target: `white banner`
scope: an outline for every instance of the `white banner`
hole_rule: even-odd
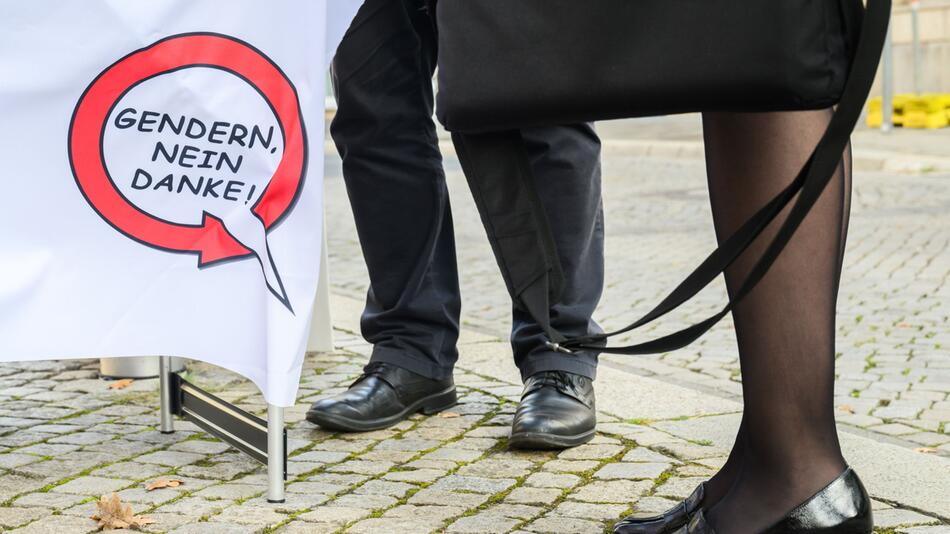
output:
[[[0,211],[0,361],[88,357],[174,355],[206,361],[245,375],[261,388],[269,402],[286,407],[294,404],[317,284],[321,241],[325,87],[326,65],[362,0],[148,0],[38,0],[0,4],[0,174],[5,200]]]

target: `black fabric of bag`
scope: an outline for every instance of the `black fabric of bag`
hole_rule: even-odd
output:
[[[438,117],[448,130],[471,133],[537,126],[696,111],[772,111],[828,108],[839,101],[860,27],[861,0],[440,0],[437,8],[440,32]]]
[[[891,0],[868,0],[867,10],[859,0],[652,0],[439,0],[437,12],[440,38],[438,118],[450,131],[512,299],[540,322],[556,351],[589,350],[625,354],[664,353],[688,345],[724,317],[765,275],[834,175],[873,83],[890,19]],[[732,235],[646,316],[619,331],[569,340],[550,326],[547,303],[557,300],[561,274],[543,206],[533,187],[531,168],[518,130],[526,127],[686,112],[719,111],[750,112],[822,109],[838,105],[824,137],[795,180]],[[731,302],[718,313],[690,327],[658,339],[626,347],[603,347],[606,338],[639,328],[681,306],[721,274],[792,200],[796,199],[787,219]]]

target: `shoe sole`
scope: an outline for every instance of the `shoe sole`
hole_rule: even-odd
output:
[[[366,432],[388,428],[404,420],[415,413],[422,413],[426,415],[432,415],[445,410],[457,404],[457,394],[454,386],[448,389],[421,399],[410,405],[403,411],[388,417],[366,420],[353,419],[317,411],[308,411],[305,417],[308,421],[329,430],[345,432]]]
[[[514,433],[510,436],[508,447],[518,449],[543,450],[556,450],[574,447],[591,441],[595,435],[596,430],[594,429],[583,433],[571,436],[567,436],[545,433],[528,432]]]

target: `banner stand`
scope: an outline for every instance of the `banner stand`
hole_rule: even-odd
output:
[[[287,475],[287,433],[285,428],[283,408],[268,403],[267,422],[189,383],[178,374],[171,371],[170,357],[160,356],[160,431],[165,434],[174,432],[173,414],[191,421],[204,430],[267,466],[268,476],[267,500],[271,503],[280,503],[285,501],[284,485]]]
[[[170,383],[171,379],[171,357],[167,356],[159,356],[159,363],[160,403],[160,432],[164,434],[169,434],[174,432],[174,424],[171,403],[171,387]]]
[[[283,503],[285,499],[285,486],[287,458],[287,442],[284,424],[284,409],[268,403],[268,417],[267,421],[268,441],[267,469],[268,477],[268,487],[267,502],[272,503]]]
[[[200,389],[181,378],[174,369],[172,356],[159,356],[160,414],[160,432],[164,434],[174,433],[174,416],[178,415],[190,420],[211,434],[226,442],[267,466],[268,476],[268,487],[267,500],[272,503],[284,503],[287,457],[287,440],[283,408],[269,404],[266,422]],[[333,349],[329,283],[326,226],[323,224],[320,272],[307,351],[326,352]]]

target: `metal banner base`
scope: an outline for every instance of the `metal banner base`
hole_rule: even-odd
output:
[[[284,483],[287,477],[287,433],[284,425],[283,408],[268,404],[268,419],[265,421],[193,385],[171,370],[170,357],[160,357],[161,432],[170,433],[174,431],[172,415],[183,417],[268,467],[268,502],[276,503],[284,502]]]

